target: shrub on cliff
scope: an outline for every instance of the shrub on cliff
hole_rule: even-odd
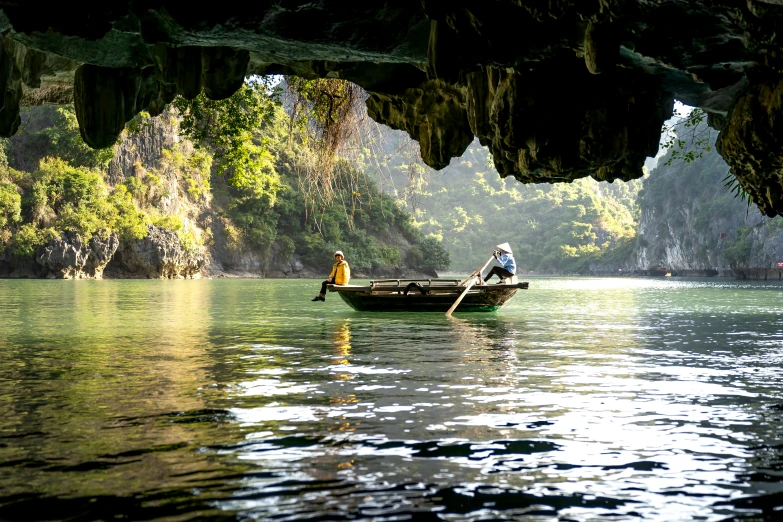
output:
[[[745,263],[749,260],[753,243],[751,232],[751,228],[747,226],[742,226],[737,229],[736,236],[734,240],[727,241],[722,251],[723,256],[730,262],[733,267]]]
[[[10,239],[12,235],[11,227],[20,222],[22,218],[21,215],[21,196],[17,186],[11,182],[0,180],[0,249],[2,249]]]
[[[190,101],[179,98],[174,104],[180,113],[167,112],[156,120],[146,117],[132,121],[122,143],[124,153],[107,169],[114,150],[92,151],[80,139],[72,107],[38,107],[26,114],[25,131],[8,141],[12,165],[24,170],[0,187],[3,237],[14,244],[14,252],[28,257],[52,235],[72,230],[87,239],[101,230],[117,232],[123,243],[147,237],[149,223],[176,232],[186,249],[192,250],[213,239],[211,234],[223,229],[229,250],[252,253],[263,261],[297,255],[311,267],[331,264],[334,249],[345,249],[354,266],[365,268],[402,266],[406,251],[414,247],[426,264],[434,258],[441,268],[449,259],[422,237],[411,216],[367,179],[356,161],[335,156],[329,175],[332,199],[316,202],[302,173],[318,163],[319,148],[301,125],[293,125],[281,103],[265,83],[248,84],[228,100],[211,101],[202,96]],[[163,149],[159,157],[137,160],[136,153]],[[0,172],[4,170],[0,153]],[[222,226],[211,228],[219,220]]]
[[[52,227],[40,228],[32,223],[28,223],[21,226],[12,237],[10,243],[12,254],[18,258],[24,259],[34,257],[36,250],[45,244],[51,239],[59,238],[60,234]]]
[[[75,167],[62,159],[49,157],[41,160],[38,169],[32,173],[21,173],[16,184],[5,182],[0,186],[0,200],[4,199],[5,187],[17,194],[20,203],[17,222],[22,220],[26,222],[14,232],[10,242],[15,256],[31,257],[36,248],[65,231],[77,232],[86,241],[99,231],[117,231],[124,240],[139,239],[146,235],[146,225],[149,220],[148,216],[137,208],[130,193],[124,185],[119,185],[113,191],[106,185],[101,174],[83,167]]]
[[[5,181],[0,180],[0,229],[4,228],[9,225],[17,223],[21,220],[21,197],[15,184]]]
[[[451,264],[451,261],[449,253],[437,238],[430,236],[424,238],[416,245],[409,250],[406,261],[409,266],[419,268],[427,268],[441,270],[449,268]]]
[[[91,169],[105,169],[113,158],[114,152],[112,147],[101,149],[94,149],[88,146],[80,136],[75,111],[73,105],[65,105],[56,108],[51,125],[46,127],[37,134],[49,143],[45,148],[50,155],[64,160],[74,167],[85,167]]]
[[[83,168],[74,167],[59,158],[44,158],[40,163],[38,170],[32,174],[33,188],[27,199],[30,215],[41,216],[43,224],[53,225],[57,230],[79,232],[84,239],[89,239],[100,228],[112,228],[115,212],[108,200],[109,190],[99,173]]]

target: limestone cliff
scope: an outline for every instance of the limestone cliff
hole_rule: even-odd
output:
[[[142,239],[125,243],[115,255],[110,270],[116,270],[119,277],[129,275],[137,277],[156,279],[198,278],[205,261],[205,253],[203,249],[199,248],[192,250],[185,248],[176,233],[153,226],[147,226],[147,236]]]
[[[36,107],[24,114],[24,131],[1,143],[0,156],[0,277],[112,278],[192,278],[202,276],[307,277],[328,275],[334,250],[343,249],[348,255],[356,276],[375,274],[400,277],[408,267],[448,259],[438,256],[439,244],[427,243],[411,223],[411,216],[365,179],[361,191],[347,192],[352,207],[343,206],[346,188],[339,188],[340,199],[317,209],[320,215],[313,216],[313,205],[297,187],[300,177],[295,166],[300,157],[313,152],[287,138],[288,119],[278,103],[275,118],[255,130],[254,139],[270,148],[262,150],[265,161],[253,173],[258,183],[237,186],[214,163],[208,144],[197,147],[180,133],[181,119],[173,108],[155,117],[144,115],[132,121],[113,148],[98,152],[85,146],[79,137],[72,106]],[[358,170],[349,174],[354,183],[362,176]]]
[[[101,234],[96,235],[86,242],[76,233],[68,232],[58,239],[53,239],[38,251],[36,262],[43,267],[46,277],[66,279],[101,279],[106,267],[116,252],[120,242],[116,234],[107,235]]]
[[[781,270],[776,265],[783,260],[783,218],[764,217],[755,206],[748,207],[746,202],[733,196],[724,186],[729,167],[714,151],[705,151],[703,156],[689,164],[679,159],[666,166],[667,155],[645,181],[639,202],[641,213],[636,246],[629,261],[622,267],[626,273],[683,276],[720,276],[756,279],[780,279]]]
[[[130,178],[144,178],[151,174],[159,179],[155,194],[150,194],[150,205],[165,215],[177,215],[183,219],[187,228],[197,235],[208,239],[204,247],[192,252],[183,249],[176,236],[154,226],[152,235],[117,252],[117,264],[109,270],[116,276],[127,274],[154,277],[193,277],[201,274],[218,275],[233,273],[251,276],[270,274],[288,276],[303,273],[304,267],[298,257],[291,254],[266,256],[251,248],[235,248],[228,244],[225,220],[214,211],[208,186],[210,182],[204,179],[195,180],[182,162],[172,158],[173,154],[191,158],[195,145],[180,135],[176,111],[167,110],[157,117],[145,117],[123,134],[107,172],[107,179],[113,184],[123,183]],[[188,192],[197,181],[206,192],[204,197],[192,197]],[[220,179],[213,179],[212,183],[221,183]]]
[[[783,262],[783,229],[778,217],[775,221],[770,221],[765,217],[759,215],[755,222],[748,219],[748,225],[738,229],[733,242],[729,244],[726,255],[731,258],[731,267],[737,279],[776,280],[783,280],[783,266],[778,265]]]
[[[206,274],[216,275],[231,272],[253,275],[263,274],[271,268],[259,253],[249,249],[240,250],[228,247],[223,220],[213,211],[208,189],[209,179],[195,180],[182,162],[172,156],[192,157],[194,145],[180,135],[176,113],[171,109],[156,117],[145,117],[124,133],[107,171],[107,179],[114,185],[125,182],[130,178],[145,178],[153,175],[159,180],[154,193],[148,194],[149,204],[164,215],[176,215],[182,219],[186,228],[195,235],[209,238],[204,246],[189,250],[184,248],[177,235],[157,227],[149,227],[147,238],[131,243],[118,251],[116,258],[109,270],[113,277],[190,278]],[[200,183],[206,192],[204,197],[193,197],[187,191],[193,187],[193,183]],[[303,270],[294,263],[295,273]],[[280,260],[279,264],[284,265],[291,260]]]
[[[26,261],[20,260],[11,255],[10,249],[0,250],[0,277],[66,279],[101,279],[105,269],[117,250],[119,243],[116,234],[98,234],[86,241],[77,233],[67,232],[60,237],[51,239],[37,250],[33,259]]]
[[[94,163],[95,158],[85,157],[69,138],[68,109],[41,106],[25,114],[25,131],[3,145],[11,168],[27,172],[28,181],[20,181],[22,186],[41,184],[46,175],[39,171],[39,161],[48,156],[68,155],[73,165],[83,165],[86,178],[62,178],[51,186],[63,186],[63,197],[78,198],[73,190],[68,191],[67,186],[81,186],[98,170],[104,170],[101,176],[111,192],[119,188],[134,190],[138,200],[135,204],[149,209],[158,220],[171,216],[191,235],[198,235],[204,230],[199,218],[208,208],[208,201],[195,202],[190,199],[181,180],[183,172],[166,163],[167,151],[192,148],[190,144],[182,143],[177,133],[176,119],[171,112],[160,118],[145,118],[127,130],[114,148],[110,163],[104,166]],[[187,248],[178,234],[150,225],[142,237],[120,238],[118,234],[100,230],[92,235],[51,228],[47,234],[57,234],[29,255],[20,257],[12,254],[13,246],[1,246],[0,277],[38,277],[76,279],[101,279],[105,272],[111,277],[133,277],[166,278],[197,277],[205,263],[205,249],[196,243]],[[56,211],[49,205],[41,203],[31,217],[44,228],[54,225]],[[83,207],[98,198],[105,199],[106,193],[89,192],[88,200],[62,201],[59,205]],[[85,226],[77,217],[74,226]],[[34,190],[24,196],[34,198]]]

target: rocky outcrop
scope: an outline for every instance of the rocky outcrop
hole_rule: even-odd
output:
[[[138,277],[156,279],[196,278],[200,277],[200,272],[205,262],[205,252],[201,249],[190,251],[184,247],[177,234],[152,225],[147,225],[147,237],[123,245],[117,253],[113,262],[115,274],[121,277]]]
[[[305,267],[298,255],[294,254],[289,256],[273,256],[272,262],[270,268],[267,272],[267,276],[277,275],[276,272],[285,277],[296,277],[298,274],[309,273],[309,271],[305,272]]]
[[[723,247],[733,240],[739,227],[743,225],[742,212],[721,216],[713,216],[707,230],[694,230],[695,214],[693,206],[663,209],[659,207],[644,209],[641,216],[638,234],[638,244],[630,261],[623,271],[629,274],[653,275],[667,275],[690,277],[717,276],[731,277],[735,275],[731,267],[731,261],[723,255]],[[762,217],[756,212],[756,219]]]
[[[160,168],[164,149],[171,149],[175,143],[183,139],[178,134],[174,114],[168,112],[156,118],[146,118],[137,123],[133,131],[124,134],[119,145],[115,150],[114,156],[108,166],[107,181],[113,185],[124,182],[128,178],[139,174],[138,169],[151,170]]]
[[[778,279],[780,271],[777,264],[783,261],[783,217],[769,218],[722,186],[729,167],[714,151],[704,151],[703,156],[689,163],[679,159],[666,166],[667,155],[645,181],[640,197],[641,214],[636,247],[628,263],[623,268],[625,273],[635,273],[647,275],[698,276],[723,276],[744,279]],[[695,128],[697,135],[706,130],[706,124]]]
[[[13,255],[11,248],[0,249],[0,278],[40,278],[45,277],[42,267],[33,260],[27,259],[20,259]]]
[[[0,277],[7,278],[89,279],[101,279],[106,268],[119,246],[119,240],[117,234],[108,234],[102,230],[88,240],[83,239],[80,234],[73,232],[65,232],[58,238],[52,239],[35,251],[35,256],[28,258],[20,258],[14,255],[10,247],[0,251]]]
[[[66,232],[58,239],[52,239],[44,246],[38,249],[36,256],[37,263],[43,267],[43,271],[46,277],[60,279],[101,279],[107,265],[119,247],[119,240],[117,234],[97,234],[85,242],[77,232]]]
[[[739,237],[735,238],[735,244],[741,248],[736,252],[730,252],[736,256],[732,259],[731,267],[736,278],[744,280],[769,280],[778,281],[783,280],[783,267],[779,267],[777,263],[783,263],[783,230],[779,230],[775,224],[771,224],[767,219],[762,218],[753,226],[746,227],[738,231]]]
[[[459,0],[451,1],[366,0],[362,3],[320,0],[304,3],[285,0],[277,2],[232,3],[205,10],[184,2],[105,3],[91,10],[88,24],[82,12],[67,3],[42,7],[34,2],[4,3],[1,14],[0,85],[5,93],[0,110],[0,135],[15,132],[19,104],[74,99],[84,140],[97,147],[113,144],[124,123],[141,109],[157,115],[176,94],[190,98],[202,91],[215,100],[229,95],[241,85],[244,74],[295,74],[306,77],[334,77],[352,81],[370,91],[368,106],[373,119],[405,131],[420,142],[424,161],[438,169],[463,152],[473,134],[491,148],[500,173],[527,182],[567,181],[586,176],[609,180],[641,177],[643,159],[656,149],[661,122],[670,114],[673,98],[706,109],[715,128],[726,128],[719,147],[740,181],[767,216],[783,213],[780,167],[783,156],[773,128],[780,106],[778,93],[783,77],[780,25],[783,21],[783,5],[776,0],[651,1],[639,0]]]
[[[393,128],[406,131],[413,139],[419,142],[422,157],[428,165],[439,170],[447,166],[452,158],[461,156],[473,140],[473,133],[467,117],[465,89],[457,88],[438,80],[425,83],[419,87],[407,90],[400,95],[392,96],[377,94],[371,95],[366,102],[368,115],[377,121],[381,121]]]

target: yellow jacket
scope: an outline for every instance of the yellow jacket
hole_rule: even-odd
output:
[[[343,260],[334,264],[333,269],[329,277],[330,279],[334,278],[332,283],[339,285],[348,285],[350,278],[350,269],[347,262]]]

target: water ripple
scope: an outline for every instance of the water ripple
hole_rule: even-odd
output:
[[[0,520],[87,520],[115,518],[177,520],[529,520],[777,521],[783,511],[783,448],[781,444],[783,355],[783,288],[780,284],[621,278],[538,278],[498,314],[463,314],[450,320],[438,314],[360,314],[349,310],[336,298],[315,305],[300,297],[313,293],[311,281],[126,281],[82,282],[0,281],[0,406]]]

